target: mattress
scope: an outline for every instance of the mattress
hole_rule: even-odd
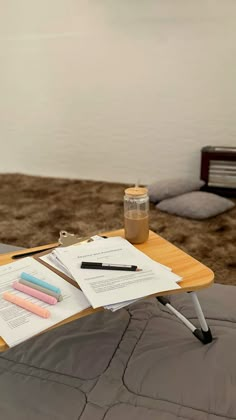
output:
[[[232,286],[215,285],[209,289],[198,293],[203,310],[212,331],[213,339],[212,343],[205,345],[198,341],[182,323],[154,298],[141,300],[127,308],[114,313],[106,311],[96,313],[45,333],[7,351],[0,356],[0,419],[5,420],[91,420],[157,420],[219,420],[236,418],[236,365],[235,360],[236,338],[236,288]],[[198,327],[198,324],[190,296],[185,294],[170,297],[171,303]]]

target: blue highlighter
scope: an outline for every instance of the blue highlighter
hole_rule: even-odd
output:
[[[37,285],[43,287],[52,291],[56,293],[57,293],[61,294],[61,290],[59,288],[52,285],[31,275],[24,272],[23,271],[20,275],[21,278]]]

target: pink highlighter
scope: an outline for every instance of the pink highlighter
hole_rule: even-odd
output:
[[[57,303],[57,299],[54,297],[30,287],[27,286],[16,281],[14,281],[12,287],[13,285],[13,288],[27,294],[36,298],[49,304],[53,305]]]

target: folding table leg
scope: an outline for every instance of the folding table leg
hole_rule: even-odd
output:
[[[193,302],[194,306],[201,328],[196,328],[196,329],[193,333],[197,338],[205,344],[212,342],[212,336],[210,328],[208,326],[205,318],[199,301],[196,292],[189,292]]]
[[[192,298],[195,310],[200,324],[201,328],[197,328],[183,315],[178,311],[171,305],[169,300],[165,297],[157,297],[158,301],[165,306],[186,325],[186,327],[190,329],[191,331],[195,336],[197,338],[204,344],[208,344],[208,343],[212,342],[212,336],[210,328],[208,326],[206,321],[201,307],[197,296],[195,292],[189,292]]]

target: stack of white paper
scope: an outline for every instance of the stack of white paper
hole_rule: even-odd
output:
[[[89,307],[90,305],[83,293],[75,287],[37,261],[30,257],[27,257],[15,262],[0,267],[0,335],[10,347],[16,345],[73,315]],[[25,294],[17,290],[13,289],[12,285],[14,281],[19,281],[21,272],[25,272],[60,288],[63,298],[63,300],[54,305],[50,305],[31,296]],[[9,292],[49,310],[51,315],[48,319],[42,318],[37,315],[11,303],[3,299],[2,294],[5,292]]]
[[[182,279],[168,268],[162,265],[153,260],[137,249],[127,241],[120,237],[115,237],[83,244],[77,247],[73,246],[55,249],[47,258],[48,263],[51,257],[51,262],[55,266],[59,263],[61,267],[77,282],[93,308],[104,307],[113,311],[128,305],[138,299],[154,294],[176,289],[180,287],[177,283]],[[139,267],[142,271],[123,271],[88,269],[81,269],[81,262],[84,261],[110,263],[110,264],[135,265]]]

